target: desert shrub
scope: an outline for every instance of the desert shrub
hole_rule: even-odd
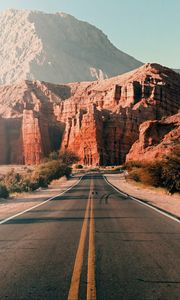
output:
[[[28,172],[28,170],[26,174],[23,174],[23,176],[18,173],[15,172],[13,168],[12,170],[5,175],[3,179],[3,183],[6,187],[9,193],[20,192],[26,192],[35,190],[41,186],[47,186],[47,184],[45,185],[42,184],[42,180],[40,176],[37,177],[33,176],[33,173]]]
[[[38,176],[33,173],[31,176],[28,176],[24,177],[21,183],[21,191],[26,191],[24,192],[33,191],[39,188],[40,187],[46,187],[48,186],[43,177],[39,176]]]
[[[74,152],[67,150],[59,152],[58,151],[54,151],[49,154],[49,156],[42,159],[41,164],[42,164],[52,161],[59,161],[64,164],[69,165],[71,165],[78,162],[79,160],[79,158]]]
[[[79,161],[79,157],[74,153],[71,151],[66,151],[68,150],[64,151],[59,154],[59,158],[62,162],[63,163],[67,165],[71,165],[78,162]]]
[[[141,178],[139,173],[139,169],[134,169],[129,173],[129,177],[128,175],[129,179],[135,180],[133,181],[140,182],[141,180]]]
[[[30,173],[28,174],[32,173],[32,171],[29,167],[26,166],[22,169],[26,172],[24,173]]]
[[[157,163],[158,164],[153,164],[147,163],[149,164],[142,164],[141,168],[140,165],[129,170],[129,178],[137,182],[141,182],[147,185],[149,185],[157,187],[161,185],[162,181],[161,175],[162,169],[161,165]]]
[[[22,177],[18,172],[17,174],[13,168],[11,171],[10,171],[4,176],[3,181],[4,185],[5,185],[9,192],[19,192],[21,191]]]
[[[59,158],[59,152],[55,151],[54,151],[50,153],[49,156],[49,160],[58,160]]]
[[[148,185],[150,185],[156,187],[163,187],[167,189],[170,193],[179,192],[180,190],[180,156],[177,154],[172,154],[172,155],[161,161],[157,161],[156,163],[140,163],[135,162],[135,164],[126,164],[126,168],[128,168],[129,172],[129,178],[132,179],[137,182],[142,182]]]
[[[138,170],[140,170],[140,181],[146,185],[156,186],[156,184],[152,173],[150,173],[148,169],[142,168]]]
[[[49,162],[51,159],[48,157],[44,157],[42,158],[40,163],[43,164]]]
[[[180,192],[180,159],[179,155],[175,155],[172,155],[168,158],[166,160],[163,164],[162,169],[162,175],[161,173],[162,180],[162,184],[167,188],[169,192],[173,193],[176,192]]]
[[[69,178],[72,172],[72,168],[68,166],[67,166],[64,173],[64,177],[65,175],[67,179]]]
[[[0,198],[7,198],[9,195],[9,193],[5,185],[4,185],[0,183]]]
[[[80,164],[79,164],[74,167],[77,169],[83,169],[83,166]]]
[[[24,178],[21,184],[21,191],[27,192],[36,190],[39,186],[38,183],[33,181],[31,177],[28,178],[27,176],[26,178]]]
[[[122,173],[123,173],[124,169],[123,167],[114,167],[114,171],[116,171]]]
[[[47,178],[40,174],[34,174],[31,178],[30,186],[32,190],[34,190],[40,187],[45,188],[49,187],[48,186],[48,183],[46,179]]]
[[[71,152],[65,151],[59,157],[59,153],[53,152],[48,159],[44,160],[44,162],[37,166],[34,171],[27,169],[25,173],[22,175],[18,173],[13,169],[4,176],[1,180],[1,185],[0,196],[1,198],[1,189],[4,194],[5,188],[8,193],[19,192],[24,192],[33,191],[41,187],[47,187],[49,183],[53,180],[58,179],[63,176],[69,178],[72,171],[71,164],[79,160],[77,156]]]
[[[142,162],[138,161],[129,161],[131,162],[127,162],[124,166],[124,168],[129,169],[129,170],[135,168],[141,168],[143,164]]]
[[[41,164],[36,168],[33,174],[33,178],[40,183],[41,181],[44,185],[44,183],[48,185],[53,179],[55,179],[59,163],[57,162],[59,161],[48,161],[48,162]]]
[[[48,185],[52,180],[58,179],[63,176],[69,177],[72,171],[70,167],[63,163],[57,160],[53,160],[45,163],[38,166],[34,172],[33,176],[36,178],[39,178],[39,182],[40,186]]]
[[[143,166],[143,168],[145,172],[147,180],[145,181],[142,177],[142,181],[145,183],[156,187],[161,186],[162,186],[162,170],[163,162],[158,162],[154,163],[150,163],[146,165]],[[149,176],[149,181],[148,179]]]

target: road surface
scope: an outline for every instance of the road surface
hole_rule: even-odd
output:
[[[0,299],[21,300],[55,299],[64,300],[111,300],[130,299],[135,300],[180,299],[180,224],[173,220],[129,198],[120,194],[107,184],[101,174],[90,174],[83,177],[79,183],[65,194],[50,201],[41,206],[16,217],[0,225]]]

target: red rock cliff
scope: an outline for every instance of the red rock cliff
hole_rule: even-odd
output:
[[[6,145],[7,143],[6,138],[6,134],[4,121],[1,117],[0,119],[0,164],[2,164],[6,163]]]
[[[139,138],[133,145],[126,157],[126,162],[134,161],[138,161],[151,162],[157,160],[161,160],[166,157],[175,152],[180,154],[180,112],[178,114],[171,116],[159,121],[148,121],[143,123],[140,127],[139,132],[140,130]]]
[[[16,120],[16,134],[13,135],[13,130],[11,127],[8,132],[12,140],[9,147],[8,162],[24,163],[29,164],[39,163],[40,159],[54,150],[67,149],[74,151],[81,157],[81,163],[89,165],[108,164],[118,164],[124,161],[126,156],[133,144],[139,138],[139,128],[142,123],[148,120],[159,120],[163,117],[169,116],[177,113],[179,108],[180,88],[180,75],[169,69],[156,64],[147,64],[138,69],[120,76],[105,80],[92,82],[75,83],[64,85],[57,85],[36,81],[26,81],[14,86],[6,86],[0,88],[0,134],[4,137],[0,145],[1,163],[5,163],[4,149],[6,142],[7,132],[4,131],[4,121],[13,122]],[[19,143],[19,148],[15,149],[16,141]],[[15,156],[14,152],[18,152]]]

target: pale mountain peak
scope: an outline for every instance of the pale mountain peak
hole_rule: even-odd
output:
[[[1,50],[0,63],[1,67],[0,72],[0,84],[6,84],[13,83],[19,80],[27,79],[32,80],[36,79],[56,83],[64,83],[78,81],[98,80],[111,77],[134,69],[142,65],[139,61],[117,49],[108,39],[102,31],[91,25],[63,12],[59,12],[55,14],[44,13],[39,11],[19,10],[10,9],[3,12],[0,16],[0,52]]]

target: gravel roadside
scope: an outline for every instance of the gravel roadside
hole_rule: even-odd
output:
[[[180,197],[178,194],[172,195],[167,194],[164,189],[152,188],[148,188],[133,184],[131,181],[125,179],[124,174],[105,174],[105,176],[109,182],[119,189],[125,193],[143,200],[144,201],[171,214],[172,214],[179,218],[180,216]]]
[[[20,212],[30,208],[50,198],[59,194],[77,183],[80,177],[81,176],[75,175],[77,176],[72,177],[68,180],[64,177],[60,178],[60,179],[53,182],[48,188],[49,189],[39,189],[36,191],[28,193],[17,194],[12,196],[11,198],[5,199],[0,199],[0,221],[1,221],[7,218]]]

